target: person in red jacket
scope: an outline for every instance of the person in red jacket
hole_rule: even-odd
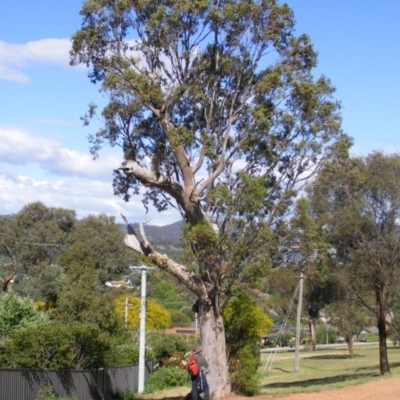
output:
[[[204,400],[209,400],[209,387],[206,376],[209,372],[209,364],[205,358],[202,354],[202,348],[200,345],[196,345],[193,349],[193,353],[196,357],[197,362],[199,367],[199,371],[198,375],[191,377],[192,388],[191,395],[192,400],[198,400],[199,393],[204,392]]]

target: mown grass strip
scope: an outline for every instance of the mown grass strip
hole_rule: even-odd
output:
[[[299,372],[294,373],[294,353],[277,353],[270,371],[263,369],[269,354],[262,354],[262,365],[260,369],[261,379],[261,394],[273,396],[283,396],[291,393],[310,392],[317,392],[326,389],[332,389],[369,382],[375,379],[381,379],[379,371],[379,356],[377,344],[355,349],[355,358],[350,358],[347,350],[319,350],[315,352],[304,351],[300,353],[300,365]],[[400,347],[388,347],[388,354],[391,370],[391,374],[387,374],[382,378],[400,376]]]

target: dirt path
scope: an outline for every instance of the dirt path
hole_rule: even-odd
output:
[[[315,393],[310,393],[294,394],[280,397],[258,396],[249,398],[247,397],[231,396],[224,400],[278,400],[276,399],[283,400],[393,400],[400,399],[400,377],[396,377],[394,378],[384,379],[363,384],[334,390],[328,390]]]

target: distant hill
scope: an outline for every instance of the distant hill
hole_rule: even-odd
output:
[[[150,243],[161,253],[166,253],[170,257],[176,261],[179,261],[180,256],[182,252],[181,237],[183,221],[178,221],[172,224],[163,226],[145,225],[145,230],[146,236]],[[139,224],[134,224],[135,231],[136,231],[140,239],[139,230]],[[126,232],[126,226],[121,224],[121,228]]]

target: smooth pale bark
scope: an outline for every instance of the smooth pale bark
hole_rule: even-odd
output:
[[[205,312],[200,305],[200,326],[202,338],[203,353],[210,365],[210,372],[207,376],[211,391],[215,399],[220,399],[228,395],[231,391],[227,364],[225,341],[225,331],[222,316],[216,317],[212,309],[206,312]]]

